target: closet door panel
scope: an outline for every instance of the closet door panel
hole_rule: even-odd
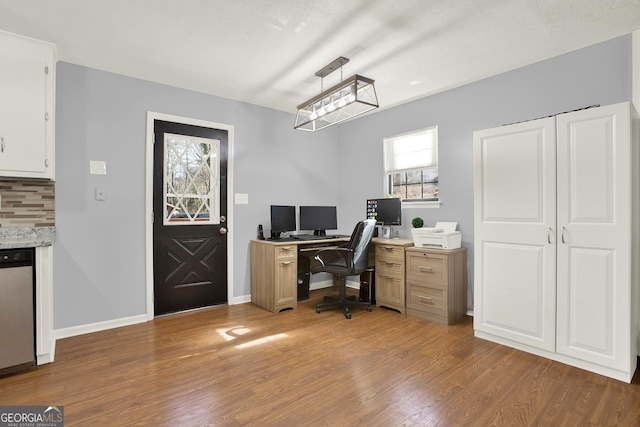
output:
[[[550,351],[555,350],[555,184],[555,121],[549,118],[474,133],[475,253],[474,326],[476,330]]]
[[[544,328],[550,324],[544,317],[546,312],[545,306],[549,304],[552,296],[544,282],[546,265],[544,245],[531,245],[484,242],[483,249],[484,260],[483,271],[483,283],[487,284],[481,297],[481,304],[483,308],[482,323],[481,327],[505,338],[536,347],[553,350],[554,338],[553,334]],[[532,272],[532,274],[521,274],[524,272]]]
[[[629,112],[624,110],[624,103],[561,115],[557,117],[558,129],[558,324],[557,352],[608,367],[624,369],[628,364],[630,311],[629,307],[631,242],[629,233],[631,221],[630,136]]]

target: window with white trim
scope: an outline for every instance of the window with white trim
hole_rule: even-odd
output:
[[[439,201],[438,184],[438,130],[437,125],[429,128],[384,139],[384,156],[386,192],[394,197],[398,197],[406,201]]]

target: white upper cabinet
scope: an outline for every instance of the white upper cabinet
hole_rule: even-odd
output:
[[[43,42],[0,31],[0,176],[30,178],[55,179],[54,171],[55,79],[56,52],[53,44]]]

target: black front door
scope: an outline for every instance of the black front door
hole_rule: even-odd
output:
[[[154,183],[153,200],[154,220],[153,229],[154,297],[154,313],[158,315],[219,304],[227,303],[227,252],[226,229],[227,194],[226,186],[228,131],[156,120],[154,124]]]

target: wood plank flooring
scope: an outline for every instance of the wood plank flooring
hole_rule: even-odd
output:
[[[298,309],[274,314],[251,304],[223,306],[159,318],[146,323],[60,340],[57,344],[55,363],[0,379],[0,405],[64,405],[66,426],[321,426],[640,426],[640,376],[637,371],[632,384],[627,384],[473,337],[472,318],[448,327],[377,307],[370,313],[354,308],[352,320],[346,320],[341,312],[332,310],[316,314],[314,306],[327,291],[311,291],[311,299],[300,304]]]

